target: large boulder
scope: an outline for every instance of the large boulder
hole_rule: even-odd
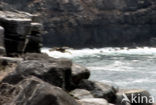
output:
[[[60,88],[58,87],[53,86],[35,77],[30,77],[23,80],[19,83],[16,85],[1,83],[0,86],[0,104],[3,105],[80,105],[70,96]]]
[[[32,75],[37,77],[56,86],[58,86],[64,89],[70,89],[71,87],[71,62],[67,62],[62,60],[60,60],[53,62],[44,61],[34,60],[26,60],[28,61],[24,61],[19,64],[14,72],[11,73],[6,76],[6,78],[4,78],[2,82],[6,83],[15,84],[16,84],[25,78]]]
[[[79,85],[79,88],[84,89],[85,89],[91,92],[92,95],[96,98],[103,98],[107,100],[108,102],[113,103],[115,102],[116,98],[116,92],[117,90],[112,86],[99,82],[87,80],[82,80]]]
[[[75,85],[79,84],[79,82],[83,79],[88,79],[90,75],[90,72],[87,68],[80,65],[76,64],[73,63],[72,68],[72,78],[73,82]]]

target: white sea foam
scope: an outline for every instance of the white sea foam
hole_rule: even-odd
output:
[[[50,53],[49,48],[42,48],[42,52],[45,53],[46,53],[53,57],[58,58],[62,57],[69,58],[77,57],[81,57],[85,56],[90,55],[97,57],[98,57],[98,54],[103,55],[117,55],[126,54],[145,55],[156,55],[156,48],[143,47],[141,48],[139,47],[135,49],[131,49],[125,48],[127,47],[120,49],[122,48],[114,48],[109,47],[105,48],[95,49],[90,49],[86,48],[88,49],[74,50],[67,50],[72,53],[60,53],[62,52],[54,51],[51,52]]]

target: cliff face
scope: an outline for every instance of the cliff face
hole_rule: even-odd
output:
[[[145,42],[148,42],[152,37],[156,37],[156,1],[154,0],[21,0],[0,0],[8,3],[14,7],[20,10],[28,11],[32,13],[37,13],[41,14],[42,20],[45,26],[47,32],[44,36],[44,42],[45,46],[60,46],[81,47],[92,47],[115,46],[124,46],[137,44],[142,45],[149,44]]]

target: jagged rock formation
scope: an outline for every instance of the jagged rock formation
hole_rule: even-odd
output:
[[[25,12],[13,11],[15,12],[7,11],[0,11],[0,24],[4,29],[4,30],[1,27],[1,38],[0,42],[4,44],[0,44],[0,46],[1,46],[5,47],[7,55],[9,56],[26,52],[40,52],[40,48],[42,43],[41,44],[42,38],[41,34],[42,28],[42,24],[38,23],[32,19],[35,18],[33,17],[37,18],[31,14]],[[3,35],[3,30],[4,32],[4,34]]]
[[[116,46],[141,45],[148,45],[148,41],[149,41],[151,37],[156,37],[156,20],[155,22],[156,14],[156,0],[21,0],[0,0],[7,3],[20,10],[28,11],[32,13],[37,13],[41,14],[42,20],[45,25],[45,30],[46,28],[47,33],[44,37],[44,41],[46,46],[60,46],[81,47],[95,47],[112,46]]]

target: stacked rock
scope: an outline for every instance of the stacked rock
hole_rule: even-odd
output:
[[[41,27],[41,24],[33,24],[32,21],[32,15],[27,13],[21,12],[16,12],[0,11],[1,16],[0,17],[0,25],[4,27],[5,31],[4,36],[5,34],[5,42],[6,52],[8,56],[12,56],[20,54],[26,52],[38,52],[40,51],[40,47],[39,46],[41,43],[41,41],[37,41],[41,39],[40,28],[37,27]],[[38,37],[33,38],[30,36],[34,36],[33,35]],[[28,45],[32,47],[27,47]],[[25,50],[28,49],[27,51]],[[36,47],[33,47],[34,46]]]
[[[36,52],[40,53],[40,49],[42,46],[42,26],[43,28],[42,24],[38,23],[31,23],[31,33],[29,37],[29,42],[28,43],[25,51],[28,52]]]
[[[5,54],[4,41],[4,28],[0,26],[0,55],[4,55]]]

